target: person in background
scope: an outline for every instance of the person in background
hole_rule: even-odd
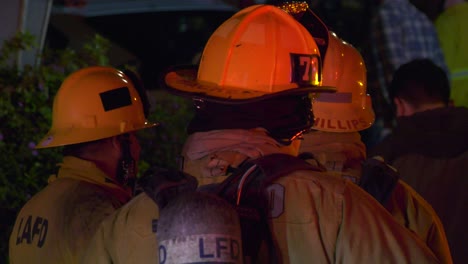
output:
[[[450,72],[449,76],[451,88],[451,99],[454,105],[468,107],[468,53],[465,48],[468,47],[468,2],[461,0],[446,0],[444,6],[444,11],[439,15],[435,21],[435,25],[439,39],[440,44],[444,54],[446,62]]]
[[[391,83],[390,96],[394,103],[397,122],[394,132],[369,152],[371,156],[378,155],[382,157],[399,171],[402,179],[415,189],[424,198],[431,204],[439,216],[444,226],[451,251],[454,263],[464,263],[468,257],[465,247],[468,243],[468,230],[465,224],[465,220],[468,216],[466,211],[468,198],[466,188],[468,181],[466,174],[468,170],[468,141],[466,136],[468,132],[468,109],[464,107],[449,107],[450,93],[449,82],[444,71],[429,59],[417,59],[402,65],[395,73]]]
[[[369,52],[365,52],[364,56],[368,65],[369,91],[373,97],[376,113],[376,121],[370,129],[364,133],[374,135],[366,141],[366,145],[370,148],[391,132],[394,125],[394,121],[391,109],[392,102],[389,97],[389,86],[393,74],[399,66],[414,59],[423,58],[428,58],[432,60],[448,74],[448,71],[442,50],[439,44],[436,30],[430,19],[422,12],[415,7],[410,0],[382,0],[375,10],[375,13],[371,20],[369,42],[370,47]]]
[[[132,186],[136,176],[140,147],[134,131],[155,126],[157,124],[147,122],[142,101],[144,91],[137,90],[130,79],[123,72],[111,67],[93,66],[78,70],[67,77],[63,82],[54,99],[51,129],[37,145],[39,149],[63,146],[63,159],[57,174],[50,177],[47,186],[28,201],[18,214],[9,242],[9,263],[79,263],[86,247],[101,221],[131,199],[133,190]]]

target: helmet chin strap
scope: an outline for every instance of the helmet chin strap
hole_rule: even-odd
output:
[[[135,183],[136,173],[136,166],[135,161],[131,155],[130,146],[130,138],[129,134],[125,134],[120,137],[121,151],[121,157],[118,162],[117,172],[116,177],[118,182],[125,187],[130,187],[133,193]]]

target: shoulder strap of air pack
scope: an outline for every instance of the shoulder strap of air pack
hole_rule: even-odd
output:
[[[268,200],[266,192],[266,188],[277,179],[299,170],[321,171],[322,169],[314,166],[300,158],[285,154],[272,154],[244,162],[237,170],[215,188],[216,194],[230,202],[236,209],[239,215],[241,225],[243,249],[245,261],[251,262],[255,262],[262,243],[266,243],[268,249],[269,263],[277,263],[281,258],[278,254],[276,247],[268,228]]]

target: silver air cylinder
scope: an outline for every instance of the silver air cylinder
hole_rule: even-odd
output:
[[[201,192],[192,192],[183,194],[170,202],[161,212],[158,227],[157,238],[159,242],[159,263],[163,264],[184,263],[243,263],[241,232],[238,215],[236,211],[228,202],[217,196],[212,194]]]

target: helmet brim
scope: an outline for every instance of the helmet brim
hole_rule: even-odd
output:
[[[68,145],[93,141],[111,137],[126,133],[134,132],[143,129],[155,127],[161,125],[157,122],[146,122],[143,124],[141,124],[135,127],[129,128],[124,129],[112,127],[104,128],[74,128],[74,127],[59,129],[53,129],[48,132],[38,143],[35,148],[39,149],[57,147]]]
[[[257,90],[250,90],[246,88],[223,86],[197,80],[198,65],[182,65],[172,67],[163,73],[160,85],[172,93],[180,96],[226,104],[236,104],[249,103],[286,95],[298,95],[312,93],[333,92],[337,91],[335,87],[323,86],[304,86],[285,90],[280,92],[272,93],[261,92]]]

